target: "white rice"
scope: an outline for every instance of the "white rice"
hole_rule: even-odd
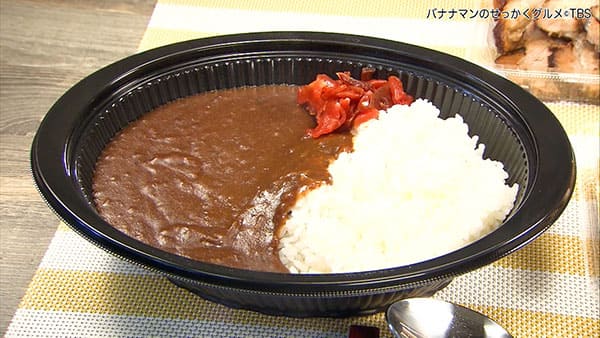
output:
[[[292,273],[329,273],[362,271],[401,266],[433,258],[458,249],[492,231],[498,227],[512,208],[518,189],[517,185],[510,187],[504,183],[508,176],[500,162],[483,158],[484,145],[477,146],[478,137],[468,137],[468,127],[460,116],[444,119],[438,118],[439,110],[428,101],[416,100],[411,106],[392,106],[387,113],[382,111],[379,118],[363,123],[354,133],[354,152],[343,153],[328,167],[333,181],[307,192],[298,200],[280,233],[280,258]]]

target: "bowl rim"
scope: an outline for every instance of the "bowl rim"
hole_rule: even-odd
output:
[[[31,169],[36,186],[47,203],[63,221],[81,235],[102,248],[127,260],[175,278],[207,283],[287,293],[352,291],[378,288],[425,284],[434,280],[449,278],[478,268],[517,250],[536,238],[560,216],[572,195],[575,181],[575,158],[566,132],[553,114],[543,103],[514,83],[477,65],[451,55],[425,48],[395,41],[357,35],[317,32],[260,32],[217,36],[175,43],[132,55],[105,67],[86,77],[66,92],[50,109],[40,124],[31,147]],[[499,242],[491,241],[491,236],[487,236],[456,251],[419,263],[388,269],[348,273],[320,274],[287,274],[236,269],[197,261],[171,254],[138,241],[117,230],[101,219],[76,189],[72,150],[75,126],[86,121],[109,95],[130,89],[132,84],[143,83],[151,70],[161,69],[191,56],[219,57],[220,51],[234,46],[243,52],[244,48],[268,48],[275,53],[283,46],[312,46],[318,44],[341,45],[375,49],[384,59],[395,56],[418,58],[424,67],[442,67],[450,73],[445,75],[451,84],[458,76],[467,90],[477,90],[484,95],[492,95],[516,112],[515,125],[522,127],[522,132],[531,138],[531,155],[536,165],[530,168],[530,181],[520,209],[501,227],[493,233],[503,239]],[[515,235],[507,229],[518,226],[522,231]]]

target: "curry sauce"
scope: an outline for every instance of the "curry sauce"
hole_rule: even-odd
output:
[[[238,268],[263,271],[288,272],[287,268],[280,262],[277,250],[277,230],[285,219],[287,212],[303,190],[329,181],[328,165],[340,152],[352,149],[352,135],[348,133],[334,133],[318,138],[306,137],[306,131],[315,127],[315,119],[296,103],[297,86],[274,85],[213,91],[177,100],[147,113],[118,133],[105,148],[97,161],[93,183],[93,193],[96,209],[105,220],[128,235],[155,247],[196,260]]]

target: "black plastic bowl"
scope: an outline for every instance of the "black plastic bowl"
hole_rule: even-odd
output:
[[[438,52],[397,42],[366,37],[324,33],[294,32],[271,32],[225,36],[182,42],[134,55],[100,70],[81,81],[61,97],[46,115],[33,142],[31,157],[33,175],[41,193],[53,210],[77,232],[95,244],[120,257],[166,275],[171,281],[208,299],[231,306],[290,316],[344,316],[370,313],[382,310],[393,301],[409,296],[427,296],[446,286],[454,277],[490,263],[520,248],[538,236],[556,220],[564,209],[572,193],[575,177],[575,162],[573,152],[565,132],[555,117],[542,103],[513,83],[466,61]],[[285,84],[307,84],[319,73],[333,74],[338,71],[351,71],[356,78],[364,65],[375,68],[380,79],[391,74],[399,75],[408,93],[418,98],[427,98],[440,108],[444,117],[460,113],[470,127],[470,133],[479,135],[486,148],[485,156],[502,161],[510,176],[507,183],[518,183],[520,188],[514,209],[500,228],[482,239],[459,250],[425,262],[389,269],[354,273],[309,275],[279,274],[228,268],[187,259],[144,244],[125,235],[100,218],[91,200],[91,180],[97,156],[115,133],[146,112],[175,99],[206,91],[250,85]]]

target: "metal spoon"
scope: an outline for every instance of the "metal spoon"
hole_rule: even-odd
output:
[[[462,306],[431,298],[409,298],[394,303],[387,309],[386,318],[389,327],[396,338],[452,337],[502,337],[513,338],[510,334],[497,323],[480,313]]]

